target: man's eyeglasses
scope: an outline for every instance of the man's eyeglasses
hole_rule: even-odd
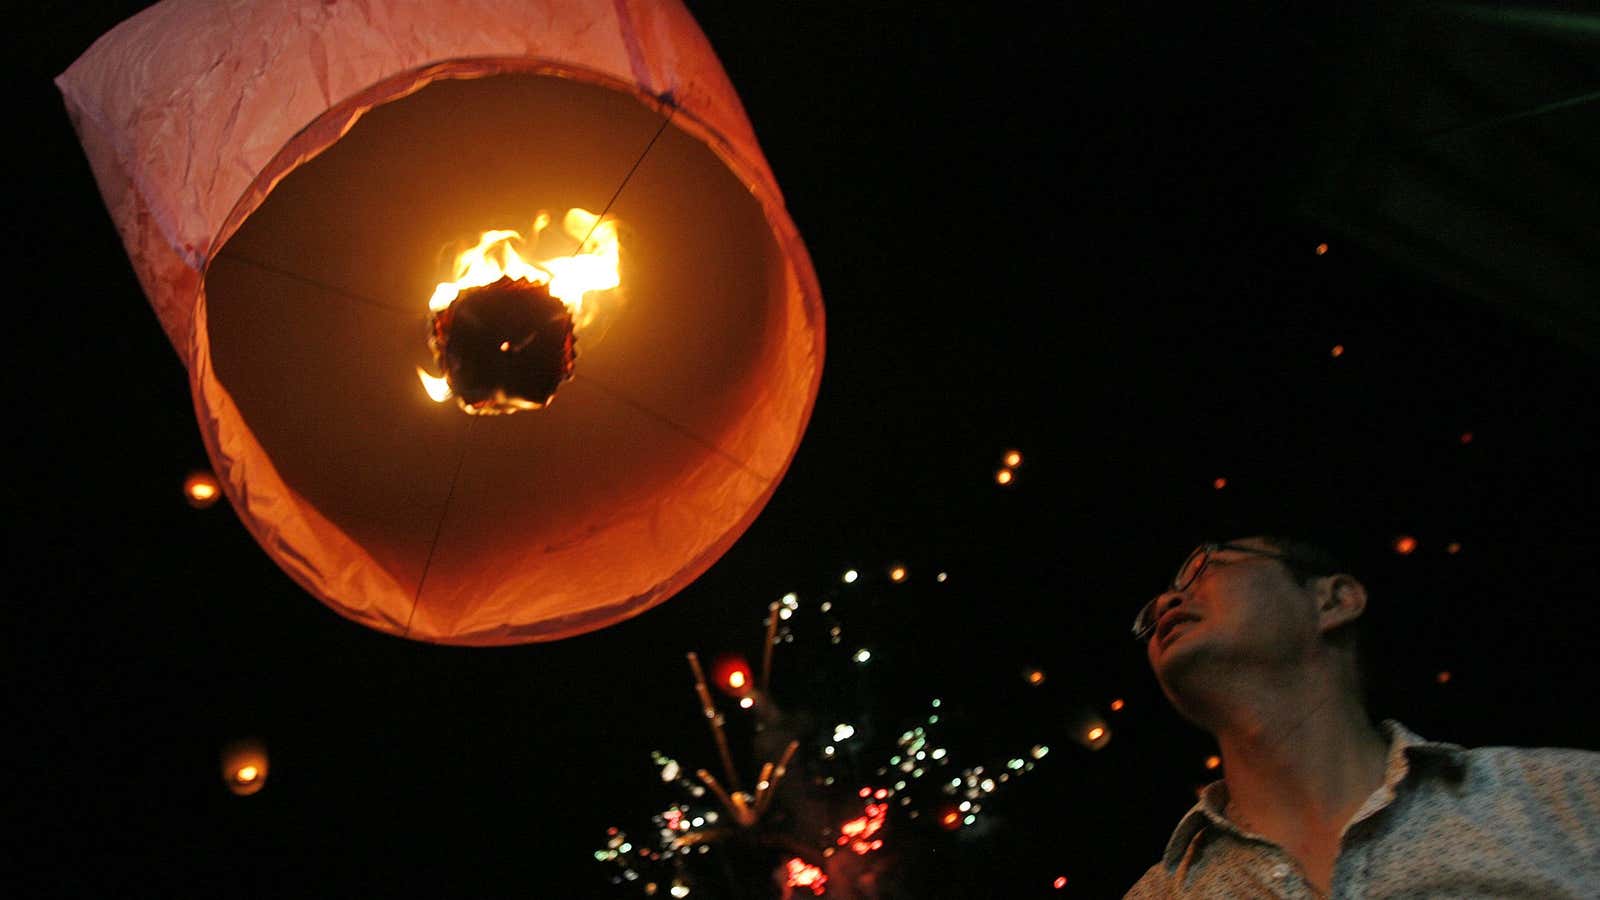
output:
[[[1181,592],[1193,585],[1213,562],[1213,555],[1224,550],[1258,557],[1289,561],[1292,557],[1284,553],[1228,543],[1208,542],[1200,545],[1185,559],[1165,591],[1150,600],[1139,610],[1132,627],[1135,640],[1146,641],[1153,633],[1158,623],[1156,611],[1161,596],[1166,593]]]

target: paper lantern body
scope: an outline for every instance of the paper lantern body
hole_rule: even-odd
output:
[[[199,427],[224,491],[265,551],[314,596],[358,623],[418,640],[481,646],[550,640],[606,626],[664,601],[712,564],[748,526],[782,478],[808,420],[821,374],[824,314],[813,269],[739,103],[698,27],[676,2],[621,0],[216,4],[206,0],[167,0],[110,31],[57,81],[145,293],[188,370]],[[615,194],[608,217],[622,223],[622,288],[602,297],[597,324],[578,333],[576,373],[548,408],[509,416],[471,417],[422,393],[414,369],[427,363],[428,296],[448,265],[441,249],[494,228],[525,228],[539,210],[603,209]]]

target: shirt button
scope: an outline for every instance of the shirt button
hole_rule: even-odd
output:
[[[1273,866],[1269,872],[1270,877],[1275,880],[1282,880],[1288,877],[1290,873],[1290,867],[1286,864],[1280,863]]]

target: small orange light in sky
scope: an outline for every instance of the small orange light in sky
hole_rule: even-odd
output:
[[[1005,454],[1003,461],[1005,466],[1013,468],[1019,466],[1022,461],[1022,456],[1019,451],[1011,450]]]
[[[197,471],[191,473],[184,482],[184,491],[187,502],[195,508],[205,508],[215,503],[221,495],[220,487],[216,479],[210,472]]]
[[[1214,489],[1221,490],[1226,487],[1228,480],[1224,477],[1219,477],[1213,480],[1213,485]]]
[[[1114,712],[1122,710],[1125,705],[1125,701],[1119,698],[1112,701],[1109,708]]]
[[[940,819],[940,824],[947,829],[954,829],[959,826],[961,816],[958,811],[951,809],[943,813]]]
[[[1461,444],[1464,445],[1470,444],[1473,440],[1473,433],[1469,431],[1461,434],[1459,439]]]
[[[1055,890],[1062,890],[1068,883],[1066,876],[1059,876],[1051,883]]]
[[[1436,675],[1436,682],[1442,685],[1448,683],[1451,679],[1451,673],[1447,670],[1441,671]]]
[[[1324,255],[1328,252],[1329,246],[1326,242],[1316,245],[1315,250],[1316,255],[1320,256]]]
[[[1450,542],[1446,548],[1446,552],[1452,555],[1458,554],[1462,550],[1462,545],[1458,542]]]
[[[1220,756],[1212,755],[1205,760],[1205,767],[1209,770],[1214,770],[1220,767],[1221,763]]]
[[[904,581],[907,577],[907,571],[905,567],[901,566],[896,566],[891,569],[889,574],[891,581],[898,583]]]
[[[1098,741],[1104,734],[1104,729],[1097,726],[1088,731],[1087,736],[1090,741]]]
[[[1045,673],[1039,669],[1031,669],[1026,672],[1026,680],[1033,685],[1038,685],[1043,683],[1046,679]]]
[[[1407,535],[1397,538],[1394,542],[1393,547],[1396,552],[1401,555],[1408,555],[1412,553],[1417,549],[1418,543],[1414,537]]]
[[[1337,358],[1343,355],[1345,349],[1342,344],[1335,344],[1330,350],[1330,357]]]
[[[1007,469],[1001,469],[996,472],[995,477],[996,482],[1001,485],[1006,485],[1012,482],[1014,476],[1011,470]]]

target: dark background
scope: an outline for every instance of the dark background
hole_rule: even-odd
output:
[[[815,262],[828,310],[828,361],[814,417],[786,480],[744,539],[687,591],[634,621],[554,644],[490,650],[425,646],[363,630],[322,607],[268,561],[225,504],[196,512],[179,495],[185,473],[206,465],[181,367],[141,295],[50,80],[100,35],[144,3],[39,4],[12,31],[7,191],[12,356],[7,599],[13,847],[17,894],[611,897],[610,868],[592,859],[612,824],[642,836],[669,799],[648,758],[656,748],[694,766],[714,762],[682,653],[758,652],[765,604],[798,591],[796,643],[778,649],[776,699],[818,724],[855,720],[881,741],[943,699],[953,754],[988,766],[1044,742],[1053,753],[986,808],[985,825],[945,836],[895,822],[883,859],[911,896],[1042,897],[1063,873],[1074,896],[1116,896],[1152,863],[1206,773],[1207,738],[1166,709],[1125,626],[1198,539],[1286,527],[1342,537],[1373,586],[1379,709],[1430,737],[1470,744],[1600,746],[1592,706],[1595,621],[1597,346],[1590,337],[1594,224],[1596,104],[1515,115],[1600,86],[1595,54],[1559,19],[1476,20],[1396,6],[1383,15],[1064,4],[692,4],[745,104]],[[803,624],[849,567],[862,571],[848,632],[875,660],[854,670]],[[271,776],[260,795],[234,799],[217,778],[217,748],[245,734],[267,742]],[[1107,717],[1114,739],[1094,753],[1070,739],[1086,710]],[[992,475],[1005,449],[1025,454],[1016,484],[1000,489]],[[1019,675],[1029,665],[1048,673],[1035,689]]]

